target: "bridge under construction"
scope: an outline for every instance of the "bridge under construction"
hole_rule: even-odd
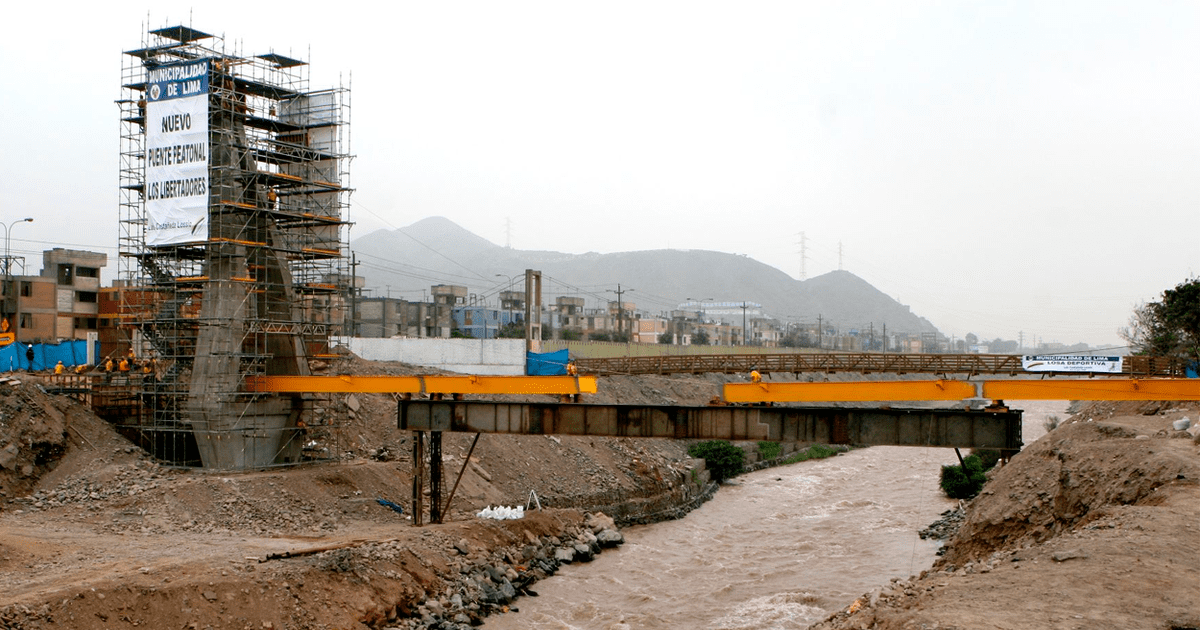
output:
[[[762,373],[794,373],[853,372],[865,374],[988,374],[1029,375],[1023,366],[1022,355],[992,354],[918,354],[825,352],[761,353],[638,356],[595,358],[580,358],[576,362],[580,372],[603,375],[732,373],[747,374],[754,369]],[[1122,358],[1121,374],[1128,376],[1183,377],[1188,375],[1188,362],[1175,357],[1128,356]]]

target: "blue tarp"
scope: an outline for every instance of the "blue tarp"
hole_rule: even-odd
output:
[[[51,370],[60,360],[68,368],[87,363],[87,342],[83,340],[75,340],[56,344],[32,344],[34,351],[32,370]],[[31,344],[16,342],[0,348],[0,371],[30,370],[30,365],[26,353]],[[100,357],[100,345],[98,340],[95,345],[95,356]]]
[[[568,348],[549,353],[539,353],[527,352],[526,369],[526,374],[530,376],[554,376],[567,374],[567,364],[570,359]]]

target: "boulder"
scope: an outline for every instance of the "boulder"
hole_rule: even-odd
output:
[[[614,529],[606,529],[599,532],[596,536],[597,541],[602,548],[611,548],[620,545],[624,543],[623,535],[618,531]]]

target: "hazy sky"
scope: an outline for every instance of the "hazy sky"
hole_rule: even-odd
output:
[[[665,248],[717,250],[748,255],[799,277],[801,231],[806,235],[808,278],[838,268],[840,243],[843,266],[926,317],[947,334],[1015,338],[1114,345],[1132,307],[1200,271],[1200,4],[1189,2],[437,2],[277,4],[216,1],[194,6],[156,1],[152,14],[126,3],[94,3],[66,11],[50,2],[6,8],[7,35],[0,43],[2,221],[36,217],[13,228],[12,251],[35,257],[51,246],[105,250],[116,268],[120,53],[140,46],[145,28],[182,24],[221,35],[243,55],[276,51],[312,61],[312,86],[351,85],[355,237],[439,214],[500,245],[581,253]]]

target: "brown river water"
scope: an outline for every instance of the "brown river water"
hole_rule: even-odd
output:
[[[902,447],[871,447],[835,457],[748,473],[721,488],[714,499],[680,520],[624,529],[626,545],[599,555],[592,563],[566,566],[556,575],[532,586],[540,597],[523,597],[514,604],[520,611],[487,618],[485,630],[620,630],[631,629],[782,630],[803,629],[851,603],[855,598],[895,577],[908,577],[930,567],[937,554],[938,542],[921,540],[916,533],[958,503],[945,497],[937,486],[940,466],[957,462],[953,449]],[[1050,413],[1065,419],[1067,402],[1023,401],[1009,404],[1024,411],[1024,440],[1027,445],[1044,433],[1042,422]]]

